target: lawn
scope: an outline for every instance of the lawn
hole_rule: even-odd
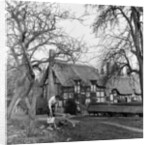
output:
[[[46,124],[45,121],[37,121],[36,124],[36,135],[29,138],[26,134],[25,129],[25,122],[23,121],[16,120],[9,122],[8,123],[7,133],[8,137],[7,142],[8,140],[8,144],[27,143],[41,143],[56,142],[75,141],[79,141],[100,140],[121,139],[138,138],[142,138],[144,133],[140,133],[131,131],[121,128],[100,123],[103,122],[112,122],[127,126],[134,127],[141,129],[142,129],[143,125],[143,119],[139,117],[123,117],[125,118],[117,117],[75,117],[74,119],[78,120],[81,122],[75,127],[74,128],[71,124],[65,125],[67,126],[62,126],[60,130],[56,130],[50,131],[46,129],[40,129],[41,126]]]
[[[75,118],[83,121],[92,120],[94,119],[95,122],[96,120],[106,122],[104,121],[108,122],[112,122],[117,123],[123,125],[130,126],[128,127],[133,127],[141,129],[143,129],[143,118],[141,117],[136,116],[130,117],[94,117],[90,116],[92,117],[83,117],[85,118],[81,117],[77,117]]]
[[[119,139],[136,138],[142,138],[144,134],[135,132],[130,131],[120,128],[113,126],[101,124],[101,122],[106,122],[104,121],[118,123],[123,125],[128,124],[128,126],[133,127],[142,128],[143,124],[142,118],[109,118],[91,117],[86,117],[82,118],[82,117],[80,118],[75,118],[79,120],[80,120],[81,123],[74,129],[66,128],[64,134],[65,136],[72,137],[72,141],[80,141],[93,140],[97,140],[114,139]]]

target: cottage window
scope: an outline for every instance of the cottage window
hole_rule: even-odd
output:
[[[97,89],[96,95],[97,97],[97,102],[105,102],[106,98],[105,97],[105,92],[104,88],[101,88]]]
[[[110,94],[110,101],[113,101],[114,99],[114,98],[113,94]]]
[[[78,85],[77,88],[77,93],[80,93],[80,85]]]
[[[63,97],[65,100],[68,99],[68,93],[64,93]]]
[[[96,96],[99,97],[100,97],[100,92],[96,92]]]
[[[100,94],[101,97],[104,97],[104,91],[101,91]]]
[[[105,97],[105,92],[103,88],[101,88],[98,90],[97,91],[96,93],[97,97]]]
[[[81,91],[81,86],[80,88],[81,82],[80,80],[76,80],[75,83],[74,89],[75,93],[80,93]]]
[[[91,92],[96,92],[96,80],[92,80],[91,83]]]
[[[90,92],[86,92],[86,97],[90,98],[88,97],[90,97]]]
[[[80,93],[80,86],[76,85],[75,86],[75,91],[74,89],[75,93]]]
[[[74,92],[77,92],[77,85],[75,85],[74,88]]]

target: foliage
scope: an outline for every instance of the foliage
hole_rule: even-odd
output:
[[[74,115],[77,113],[77,106],[74,99],[68,99],[66,102],[64,109],[65,113],[68,113]]]

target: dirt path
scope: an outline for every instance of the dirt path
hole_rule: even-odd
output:
[[[100,122],[103,124],[110,125],[118,127],[132,131],[136,132],[143,133],[143,130],[138,128],[131,127],[123,125],[117,123],[105,122]]]

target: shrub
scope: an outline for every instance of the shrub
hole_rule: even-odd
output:
[[[74,99],[68,99],[65,105],[64,111],[66,112],[64,113],[68,113],[74,115],[77,113],[77,106]]]

